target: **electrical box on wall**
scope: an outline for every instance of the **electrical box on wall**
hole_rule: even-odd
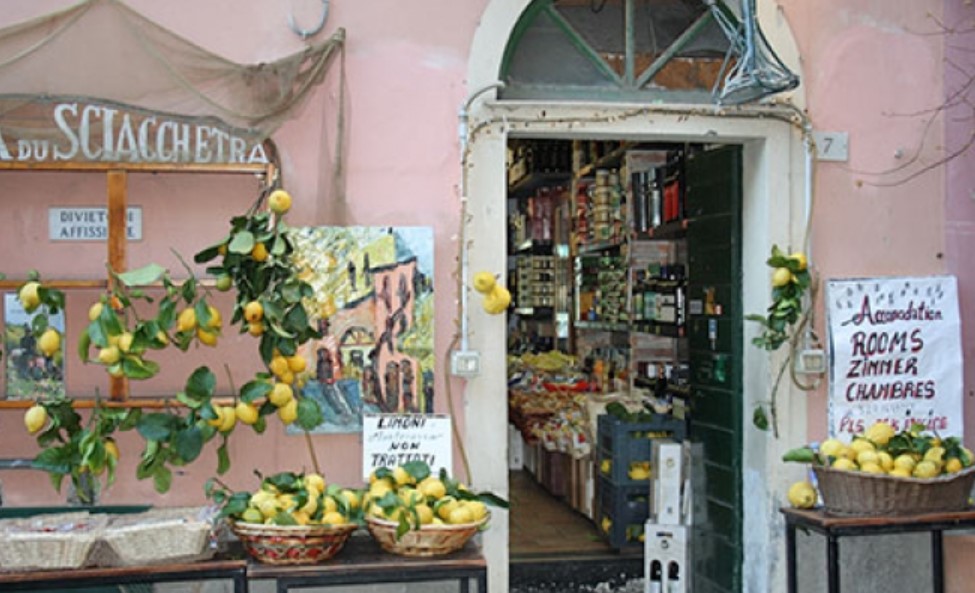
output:
[[[477,376],[480,372],[480,354],[476,351],[453,351],[451,354],[451,374],[456,376],[467,377],[472,377]]]

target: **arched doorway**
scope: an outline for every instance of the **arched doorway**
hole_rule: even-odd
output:
[[[721,113],[705,101],[689,103],[686,88],[677,92],[684,99],[658,104],[636,99],[639,88],[623,89],[610,101],[605,84],[590,92],[577,88],[567,95],[554,94],[545,99],[547,89],[521,84],[496,101],[479,101],[472,106],[470,150],[465,187],[470,211],[471,269],[505,270],[506,264],[505,234],[506,155],[509,138],[611,138],[636,142],[680,143],[736,145],[741,147],[741,311],[763,311],[768,297],[764,261],[770,244],[797,244],[803,213],[802,171],[804,166],[803,147],[785,112],[762,107]],[[755,403],[767,399],[774,360],[752,349],[741,348],[740,406],[730,420],[736,457],[726,464],[734,474],[738,537],[730,564],[735,578],[709,590],[773,590],[783,579],[776,558],[780,537],[774,512],[777,498],[788,482],[777,462],[784,444],[751,427],[750,411]],[[480,479],[495,487],[507,484],[506,462],[496,451],[506,443],[507,417],[504,355],[495,345],[505,343],[505,326],[498,318],[471,315],[472,347],[485,353],[482,375],[468,382],[466,412],[468,424],[479,428],[468,435],[472,466],[479,467]],[[519,36],[546,35],[560,28],[552,14],[562,3],[497,0],[488,5],[471,49],[470,88],[479,89],[496,80],[500,73],[517,68],[518,56],[498,50]],[[507,583],[508,533],[502,528],[485,535],[485,548],[490,559],[492,590],[504,590],[501,583]],[[788,394],[779,400],[780,429],[801,440],[805,430],[803,401]],[[625,84],[646,85],[633,58],[633,69],[611,70]],[[549,20],[536,33],[522,20],[533,12]],[[708,96],[703,84],[695,90],[699,98]],[[596,73],[615,80],[597,67]],[[625,11],[629,2],[616,2]]]

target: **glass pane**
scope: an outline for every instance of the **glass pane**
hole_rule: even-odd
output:
[[[513,54],[509,65],[507,82],[516,84],[523,83],[550,85],[607,86],[613,84],[594,64],[591,60],[572,44],[568,36],[546,13],[542,12],[525,32]]]
[[[553,5],[557,11],[593,50],[598,53],[618,75],[624,75],[625,35],[625,22],[624,3],[628,0],[556,0]]]
[[[729,41],[715,21],[709,18],[700,30],[676,52],[674,57],[653,78],[646,86],[650,88],[676,90],[713,89],[729,47]],[[641,23],[639,7],[636,20],[638,21],[636,71],[642,72],[689,27],[696,23],[706,10],[691,10],[690,2],[682,0],[666,0],[674,10],[669,13],[674,19],[660,20],[664,15],[657,16],[652,23],[652,28],[639,27]],[[652,39],[641,31],[657,31],[656,41],[666,40],[667,44],[663,49],[655,48]],[[678,19],[677,4],[687,9],[684,19]],[[669,27],[684,23],[684,28],[678,31]],[[661,26],[665,23],[670,26]],[[734,64],[733,59],[729,66]]]
[[[635,68],[636,72],[642,72],[660,56],[668,47],[704,13],[709,9],[698,0],[633,0],[636,4],[634,12]]]

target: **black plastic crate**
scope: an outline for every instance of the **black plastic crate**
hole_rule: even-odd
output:
[[[642,545],[644,526],[649,516],[649,484],[620,486],[602,477],[597,482],[596,522],[599,532],[608,542],[611,547],[618,548]]]
[[[597,471],[601,477],[605,477],[618,485],[630,485],[645,484],[646,480],[638,481],[631,479],[629,473],[632,465],[651,462],[652,440],[656,438],[667,438],[678,442],[684,439],[686,432],[686,421],[663,415],[656,415],[651,421],[638,423],[626,422],[611,414],[603,414],[598,417],[597,458]]]

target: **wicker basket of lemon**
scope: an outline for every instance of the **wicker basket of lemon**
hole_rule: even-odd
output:
[[[965,510],[971,506],[970,498],[975,480],[975,456],[955,437],[942,439],[936,435],[924,432],[919,424],[899,433],[887,423],[877,422],[863,433],[855,435],[849,445],[836,439],[827,439],[817,447],[804,447],[787,452],[784,461],[811,462],[826,513],[847,516],[902,515]]]
[[[363,504],[367,529],[384,550],[398,555],[424,557],[445,555],[459,550],[479,531],[486,528],[491,516],[486,504],[507,508],[507,502],[491,493],[474,493],[463,484],[451,478],[442,470],[439,475],[433,475],[425,462],[410,462],[394,468],[378,468],[370,477],[370,485]]]

